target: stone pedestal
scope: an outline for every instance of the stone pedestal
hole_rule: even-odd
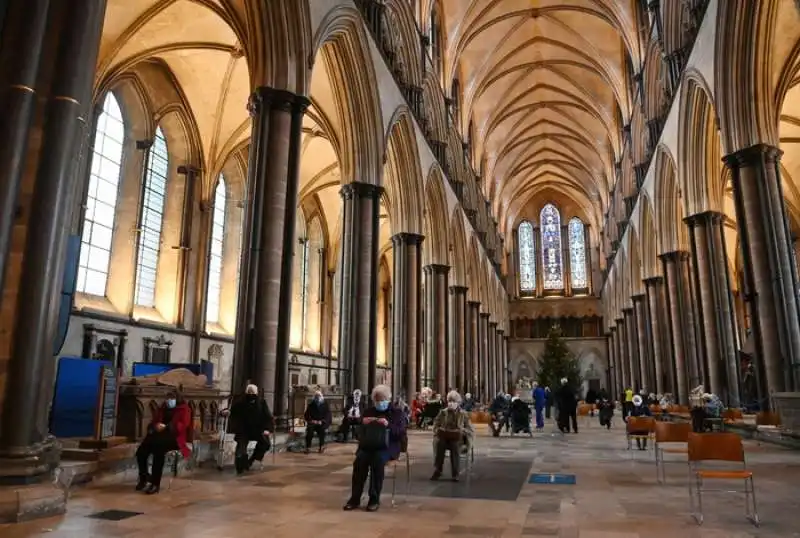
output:
[[[781,420],[781,427],[793,433],[800,433],[800,392],[782,392],[780,393],[773,393],[772,398],[773,401]]]
[[[0,524],[7,523],[16,523],[60,515],[66,513],[67,491],[51,483],[42,483],[33,485],[14,487],[0,487]]]

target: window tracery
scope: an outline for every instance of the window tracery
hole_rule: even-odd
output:
[[[206,323],[219,323],[222,281],[222,270],[227,194],[224,176],[220,175],[218,183],[215,190],[212,220],[212,229],[209,260],[206,314]]]
[[[564,287],[562,264],[562,245],[560,215],[558,209],[552,204],[546,204],[540,212],[541,232],[541,242],[543,266],[543,289],[548,290],[558,290]]]
[[[518,248],[519,256],[520,288],[521,292],[533,292],[536,288],[536,277],[535,268],[536,264],[535,251],[535,242],[532,224],[528,221],[523,221],[518,228]]]
[[[569,240],[571,283],[573,289],[580,289],[587,288],[586,258],[584,224],[578,217],[574,217],[569,222],[568,228]]]

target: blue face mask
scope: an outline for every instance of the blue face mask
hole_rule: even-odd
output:
[[[176,407],[176,399],[168,399],[166,402],[168,408],[172,409]]]
[[[389,402],[387,401],[380,401],[375,403],[375,406],[378,411],[385,411],[387,410],[389,406]]]

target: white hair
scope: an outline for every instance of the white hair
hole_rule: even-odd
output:
[[[568,383],[568,379],[566,377],[561,379],[561,384],[566,384]]]
[[[465,395],[465,397],[469,399],[470,398],[472,397],[471,393],[467,392]]]
[[[642,405],[643,401],[643,398],[639,395],[635,395],[632,399],[633,404],[636,406],[638,406]]]
[[[534,381],[532,386],[535,388],[537,388],[539,386],[538,382]]]
[[[252,395],[257,395],[258,393],[258,389],[257,385],[253,384],[248,384],[245,391],[245,394]]]
[[[373,388],[371,393],[371,397],[374,402],[379,398],[383,401],[391,401],[392,394],[390,388],[386,385],[378,385]]]
[[[448,402],[452,402],[461,403],[462,399],[460,394],[455,390],[451,390],[447,395],[447,400]]]

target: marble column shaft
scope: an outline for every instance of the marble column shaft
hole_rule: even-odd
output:
[[[449,383],[459,391],[462,395],[469,390],[466,374],[467,370],[467,353],[466,349],[467,329],[467,311],[466,298],[467,288],[462,286],[452,286],[449,288],[450,294],[450,310],[449,314],[450,328],[450,347],[449,372],[453,372],[449,376]]]
[[[651,371],[652,361],[650,353],[649,339],[649,323],[647,318],[646,297],[643,293],[632,297],[634,308],[634,316],[636,323],[636,332],[638,339],[638,366],[640,374],[640,387],[645,389],[649,392],[653,392],[654,388],[653,375]]]
[[[447,381],[448,375],[447,367],[448,357],[448,325],[447,321],[448,307],[448,275],[450,267],[446,265],[432,264],[423,268],[426,280],[426,339],[426,347],[427,375],[433,379],[435,384],[434,390],[444,395],[449,390]]]
[[[392,236],[393,252],[393,283],[392,316],[392,370],[393,394],[405,396],[409,402],[419,390],[417,382],[421,352],[420,325],[421,287],[421,247],[425,236],[409,233],[400,233]]]
[[[498,353],[500,360],[501,389],[507,392],[511,389],[509,380],[507,356],[507,338],[503,329],[498,329]]]
[[[340,356],[350,375],[347,392],[358,388],[367,393],[374,387],[376,373],[378,256],[380,199],[383,189],[377,185],[353,182],[342,186],[343,205],[341,291],[339,342]]]
[[[298,185],[302,119],[309,102],[305,97],[267,87],[258,87],[252,95],[248,107],[252,117],[251,149],[249,155],[245,223],[242,240],[241,269],[234,354],[232,390],[236,393],[243,391],[248,381],[258,384],[276,417],[284,417],[288,410],[288,359],[291,316],[294,233]]]
[[[479,316],[479,328],[480,334],[479,338],[480,346],[480,381],[479,386],[482,397],[485,400],[492,397],[489,376],[489,314],[481,312]]]
[[[694,327],[693,310],[691,306],[688,282],[688,252],[676,251],[661,255],[664,266],[673,348],[677,398],[678,402],[682,405],[688,405],[689,391],[701,382],[696,360],[695,332]]]
[[[615,364],[613,333],[610,329],[608,332],[604,334],[606,341],[606,348],[608,360],[608,368],[604,380],[607,391],[611,394],[616,394],[615,384],[613,380],[613,375]]]
[[[666,367],[666,363],[671,357],[667,333],[668,329],[665,324],[666,305],[663,278],[659,277],[654,277],[645,280],[648,319],[650,324],[651,359],[654,366],[654,387],[656,394],[662,394],[673,391],[669,373],[671,368]]]
[[[624,390],[630,386],[631,382],[628,371],[629,365],[629,359],[628,342],[625,321],[623,317],[616,319],[617,328],[618,350],[619,382],[622,390]]]
[[[735,406],[740,406],[739,389],[738,360],[734,332],[733,306],[728,275],[727,255],[725,251],[722,213],[706,212],[688,217],[696,259],[695,270],[698,283],[697,291],[702,333],[710,392],[719,395],[725,402]]]
[[[756,145],[738,151],[725,157],[724,161],[730,169],[741,249],[745,298],[750,308],[753,332],[756,369],[763,407],[771,405],[767,398],[768,394],[788,390],[800,390],[800,325],[798,321],[797,270],[792,258],[792,248],[780,170],[781,149],[765,145]]]
[[[19,195],[27,162],[27,155],[37,102],[37,94],[43,90],[37,86],[37,78],[45,40],[50,0],[17,0],[9,3],[5,14],[3,30],[4,35],[0,56],[6,79],[3,89],[2,116],[3,120],[0,124],[0,291],[4,290],[6,270]],[[0,292],[0,305],[4,299]]]
[[[41,2],[10,4],[6,15],[2,58],[9,77],[4,82],[44,82],[32,98],[4,88],[3,110],[11,115],[3,118],[3,142],[14,146],[3,149],[3,165],[12,167],[0,171],[0,177],[15,184],[2,186],[2,211],[12,208],[11,215],[0,215],[0,227],[10,224],[13,228],[20,187],[23,183],[32,185],[32,194],[25,212],[27,219],[24,247],[14,301],[14,326],[6,328],[11,346],[5,378],[0,425],[0,482],[24,483],[47,479],[58,460],[57,444],[49,433],[48,420],[56,363],[53,346],[58,322],[59,300],[63,283],[69,222],[79,188],[88,178],[74,173],[89,135],[87,122],[92,110],[92,90],[106,7],[106,0],[64,1],[46,17],[47,5]],[[10,261],[10,230],[7,237],[0,239],[0,257],[4,268]],[[42,57],[41,65],[22,67],[31,54]],[[7,49],[30,43],[34,50]],[[42,37],[40,25],[47,22],[48,34]],[[9,111],[8,106],[22,106],[23,110]],[[19,55],[18,62],[9,59],[9,54]],[[29,94],[33,87],[19,89]],[[38,16],[47,21],[31,19]]]
[[[487,332],[489,366],[488,370],[489,374],[489,385],[492,393],[497,393],[500,389],[498,368],[497,341],[497,322],[490,321],[488,325],[488,334]]]
[[[627,363],[628,379],[630,383],[630,388],[638,393],[642,386],[639,371],[637,324],[635,318],[633,308],[624,308],[623,312],[627,345]]]
[[[479,336],[479,312],[480,302],[468,301],[467,306],[467,332],[468,336],[467,365],[468,374],[467,391],[471,392],[477,399],[479,388],[479,377],[480,373],[479,364],[480,351]]]

